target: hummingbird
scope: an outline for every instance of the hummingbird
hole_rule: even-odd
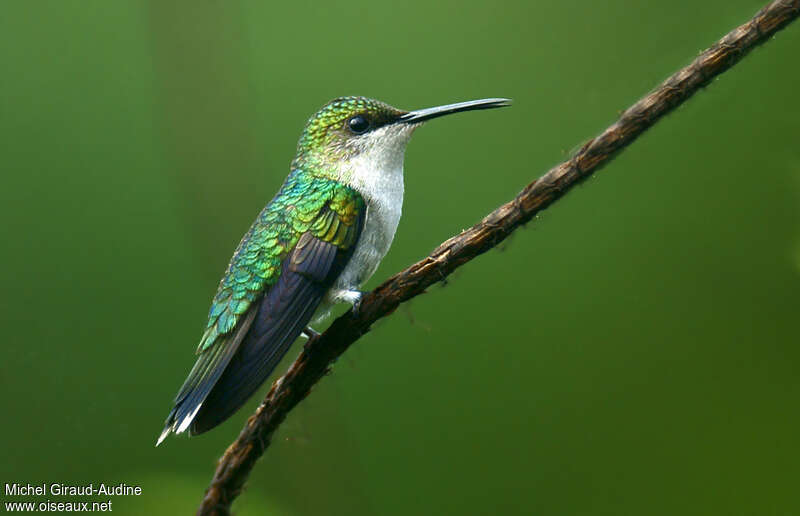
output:
[[[351,96],[333,99],[309,119],[302,131],[289,175],[274,198],[262,210],[237,247],[214,296],[196,354],[196,362],[178,392],[156,447],[171,433],[196,435],[210,430],[230,417],[265,381],[292,344],[301,334],[310,337],[317,333],[308,326],[312,320],[322,320],[335,303],[350,303],[356,314],[363,294],[359,289],[370,278],[391,246],[401,215],[404,190],[403,165],[406,146],[414,130],[428,120],[458,112],[496,108],[510,105],[510,99],[494,98],[469,101],[407,112],[370,98]]]

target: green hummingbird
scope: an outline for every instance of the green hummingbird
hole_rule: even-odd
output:
[[[156,446],[171,433],[196,435],[208,431],[231,416],[267,378],[298,336],[315,334],[308,326],[312,318],[322,319],[334,303],[347,302],[357,311],[363,293],[358,289],[371,277],[392,243],[401,214],[404,188],[403,163],[406,145],[415,129],[428,120],[452,113],[508,106],[511,100],[500,98],[482,99],[407,112],[370,98],[352,96],[333,99],[309,119],[303,130],[289,174],[276,196],[265,206],[239,244],[221,280],[210,308],[208,321],[196,352],[197,360],[175,398]]]

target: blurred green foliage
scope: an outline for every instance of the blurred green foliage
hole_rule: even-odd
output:
[[[440,119],[417,132],[406,156],[406,208],[393,249],[369,285],[374,285],[480,218],[612,121],[615,115],[763,5],[755,0],[558,2],[162,2],[9,0],[0,17],[0,168],[0,271],[4,360],[0,361],[0,482],[124,482],[143,486],[143,496],[114,499],[117,514],[181,514],[195,510],[217,458],[237,433],[262,394],[226,424],[201,437],[153,445],[174,394],[188,371],[216,283],[241,235],[285,177],[303,121],[328,99],[345,94],[368,95],[408,109],[489,96],[513,97],[513,108]],[[246,514],[758,514],[798,514],[798,308],[800,304],[800,157],[798,109],[800,27],[792,25],[657,126],[616,160],[505,243],[384,321],[352,348],[281,429],[235,509]]]

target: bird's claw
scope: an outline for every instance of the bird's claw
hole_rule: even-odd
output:
[[[353,291],[357,294],[353,296],[352,305],[352,315],[354,318],[359,316],[360,310],[364,295],[364,293],[360,291]]]
[[[312,341],[321,336],[321,334],[309,326],[304,329],[300,334],[307,339],[304,345],[304,350],[307,352]]]

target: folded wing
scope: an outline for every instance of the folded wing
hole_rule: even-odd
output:
[[[283,260],[277,281],[249,306],[246,312],[239,317],[234,328],[201,351],[196,363],[175,399],[175,404],[166,421],[159,443],[171,432],[180,433],[188,429],[192,435],[204,432],[219,424],[233,414],[267,378],[293,342],[308,324],[327,292],[350,259],[363,224],[365,209],[363,201],[357,193],[348,189],[326,203]]]

